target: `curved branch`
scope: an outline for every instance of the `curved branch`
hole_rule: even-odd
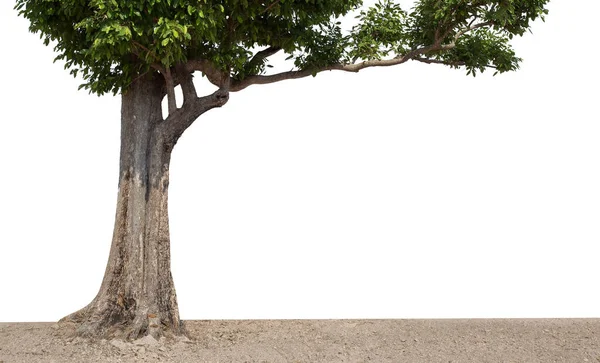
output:
[[[184,106],[169,114],[165,122],[160,123],[158,127],[160,128],[159,132],[161,132],[165,139],[175,144],[184,131],[191,126],[196,119],[204,113],[214,108],[220,107],[226,104],[229,98],[229,90],[226,88],[221,88],[211,94],[203,97],[198,97],[185,103]]]
[[[272,8],[279,3],[280,3],[281,0],[275,0],[269,5],[260,13],[261,15],[267,12]]]
[[[284,72],[271,75],[258,75],[250,76],[244,79],[233,82],[230,89],[231,92],[237,92],[255,84],[268,84],[290,79],[297,79],[302,78],[322,72],[336,70],[351,72],[358,72],[363,69],[374,67],[384,67],[398,65],[406,62],[412,59],[427,63],[438,63],[450,65],[464,65],[457,63],[446,63],[425,57],[418,57],[434,51],[450,50],[454,48],[456,42],[460,37],[469,32],[479,28],[493,26],[494,21],[490,21],[473,25],[471,24],[466,28],[458,32],[454,37],[452,43],[448,44],[441,44],[444,37],[436,38],[434,44],[429,46],[416,49],[404,54],[391,59],[381,60],[371,60],[358,63],[348,64],[335,64],[330,66],[314,69],[301,70]]]
[[[481,23],[474,25],[470,25],[473,23],[471,22],[468,27],[458,32],[454,37],[454,43],[463,35],[473,30],[480,28],[494,25],[494,21],[490,21],[482,23]]]
[[[283,80],[303,78],[312,75],[326,71],[330,71],[335,70],[351,72],[358,72],[363,69],[374,67],[385,67],[397,65],[404,63],[411,59],[423,54],[434,51],[452,49],[455,44],[447,45],[435,45],[419,48],[409,52],[404,55],[390,59],[382,60],[371,60],[353,64],[337,64],[317,69],[312,69],[284,72],[271,75],[257,75],[248,77],[242,80],[232,82],[230,92],[236,92],[244,89],[251,85],[258,84],[268,84],[278,82]]]
[[[218,87],[224,87],[229,77],[227,73],[217,68],[211,61],[204,59],[199,59],[195,60],[190,60],[185,64],[185,68],[189,73],[193,73],[195,71],[199,71],[205,75],[209,81],[209,82]]]
[[[248,63],[248,65],[251,69],[253,67],[260,62],[261,62],[265,59],[275,54],[281,50],[283,48],[279,47],[269,47],[256,53]]]

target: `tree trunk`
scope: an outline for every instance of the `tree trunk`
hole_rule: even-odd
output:
[[[88,306],[60,320],[78,323],[77,335],[91,337],[108,337],[119,336],[134,339],[146,335],[151,335],[157,338],[167,332],[177,335],[184,334],[184,327],[180,320],[175,291],[170,268],[170,243],[168,219],[167,194],[169,179],[169,167],[171,152],[175,142],[174,138],[167,139],[159,126],[162,122],[161,101],[165,94],[164,82],[158,74],[138,78],[122,96],[120,174],[116,217],[109,259],[102,284],[97,295]]]

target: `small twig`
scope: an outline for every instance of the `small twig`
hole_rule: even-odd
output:
[[[274,1],[259,14],[261,15],[267,12],[280,2],[280,0],[276,0]]]
[[[143,45],[137,42],[132,40],[132,43],[133,45],[138,47],[147,52],[147,54],[151,56],[155,61],[159,61],[159,60],[155,54],[149,49]]]
[[[469,26],[466,28],[457,33],[454,38],[454,42],[455,42],[463,35],[473,30],[484,27],[494,25],[494,21],[487,21],[489,22],[480,23],[475,25]]]

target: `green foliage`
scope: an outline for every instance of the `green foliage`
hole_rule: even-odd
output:
[[[463,37],[458,40],[455,48],[449,51],[439,55],[435,58],[443,60],[450,64],[464,63],[468,74],[475,76],[477,71],[483,72],[489,67],[497,69],[495,74],[517,69],[521,59],[516,57],[514,51],[508,44],[508,37],[496,31],[480,28]]]
[[[407,31],[410,27],[406,12],[397,4],[392,1],[378,2],[374,7],[367,10],[362,10],[358,16],[359,24],[353,27],[350,37],[351,41],[351,46],[347,53],[348,59],[353,62],[359,59],[367,60],[380,59],[387,57],[390,53],[401,54],[405,53],[409,47],[408,43],[411,38]]]
[[[305,30],[298,38],[298,44],[302,50],[299,54],[295,56],[295,65],[300,69],[309,69],[316,70],[339,62],[343,57],[346,51],[347,45],[347,40],[342,34],[340,23],[335,23],[321,24],[314,28]]]
[[[410,34],[411,42],[411,48],[433,43],[438,35],[444,44],[456,44],[455,48],[446,51],[430,55],[431,58],[453,64],[462,64],[467,70],[467,74],[475,75],[477,71],[483,72],[487,68],[495,68],[497,73],[516,70],[520,61],[516,56],[509,42],[515,35],[522,35],[529,29],[531,21],[543,17],[549,12],[544,8],[549,0],[478,0],[474,1],[458,0],[423,0],[417,4],[410,15],[413,20]],[[476,28],[478,24],[488,24],[488,26]]]
[[[454,67],[463,66],[472,74],[493,67],[498,73],[517,69],[519,61],[508,42],[513,36],[522,34],[529,29],[531,21],[546,14],[545,6],[550,0],[419,0],[409,12],[391,0],[382,0],[370,9],[361,9],[357,16],[359,23],[349,31],[343,32],[338,18],[360,8],[362,0],[48,0],[16,0],[16,9],[31,22],[30,31],[39,33],[45,44],[53,43],[57,56],[74,75],[82,74],[85,82],[82,86],[97,94],[125,90],[135,77],[148,71],[153,64],[169,67],[192,59],[207,59],[236,79],[264,73],[268,66],[267,59],[252,60],[255,51],[268,47],[280,48],[292,58],[298,69],[315,71],[333,65],[401,56],[418,49],[438,44],[453,45],[443,50],[432,51],[420,55]]]

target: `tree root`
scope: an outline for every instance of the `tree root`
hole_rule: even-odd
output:
[[[171,337],[184,336],[188,335],[182,321],[170,319],[171,314],[166,313],[162,314],[162,319],[158,314],[148,313],[148,308],[139,308],[134,312],[122,309],[120,306],[113,304],[100,304],[93,302],[87,306],[59,320],[59,325],[75,325],[75,329],[73,335],[84,338],[91,339],[112,339],[135,340],[143,337],[149,335],[158,340],[163,336]]]

